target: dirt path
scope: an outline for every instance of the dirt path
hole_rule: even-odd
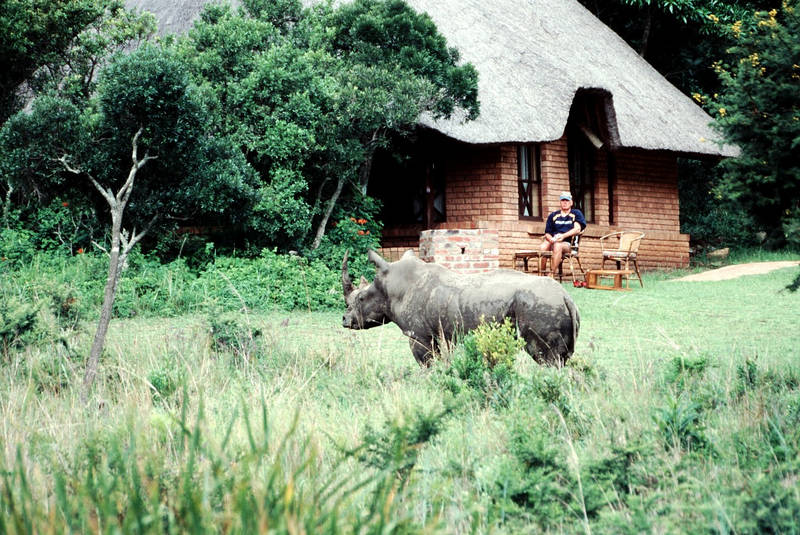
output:
[[[680,281],[716,281],[732,279],[745,275],[752,275],[768,273],[775,270],[800,265],[800,260],[792,261],[759,262],[726,266],[721,268],[712,270],[683,277],[675,280]]]

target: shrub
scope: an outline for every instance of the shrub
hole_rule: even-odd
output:
[[[371,281],[374,275],[374,266],[368,261],[367,254],[370,249],[377,250],[380,246],[380,240],[382,225],[378,217],[380,208],[378,201],[364,196],[359,204],[348,211],[340,210],[334,222],[328,230],[317,249],[309,252],[309,259],[322,261],[332,272],[340,272],[344,252],[348,252],[350,274],[353,280],[358,280],[362,275]]]
[[[258,259],[242,259],[230,257],[219,258],[199,275],[198,283],[211,301],[225,309],[238,309],[243,305],[252,308],[292,310],[296,309],[317,310],[342,306],[341,276],[339,271],[334,272],[317,260],[311,260],[295,255],[281,255],[266,248]]]
[[[31,304],[22,304],[14,299],[0,301],[0,351],[7,357],[10,349],[24,345],[29,339],[37,324],[37,319],[38,307]]]
[[[493,500],[493,515],[506,523],[511,533],[523,530],[530,531],[530,525],[537,526],[542,531],[569,522],[574,514],[576,505],[572,491],[574,481],[564,455],[564,448],[554,442],[551,431],[537,413],[546,408],[533,405],[529,414],[515,414],[509,424],[509,451],[511,455],[502,462],[495,477],[494,486],[491,491]]]
[[[737,365],[736,372],[736,378],[737,380],[734,392],[738,396],[742,396],[747,392],[755,389],[759,380],[759,371],[755,361],[748,358],[746,358],[743,364]]]
[[[165,365],[150,371],[148,375],[148,382],[152,388],[151,395],[154,404],[161,404],[169,402],[184,381],[184,374],[174,366]]]
[[[689,400],[684,396],[668,399],[665,407],[657,407],[653,415],[653,420],[657,427],[664,445],[668,449],[676,448],[687,451],[713,452],[712,446],[705,434],[705,425],[702,418],[701,408],[699,404]]]
[[[232,353],[235,357],[238,363],[248,363],[254,358],[258,345],[258,340],[262,334],[260,330],[252,327],[247,317],[241,314],[228,313],[226,314],[213,314],[209,315],[211,347],[216,351]]]
[[[525,342],[516,336],[516,329],[509,318],[505,318],[502,324],[494,322],[483,322],[474,330],[475,344],[477,350],[483,358],[487,366],[492,369],[498,366],[509,368],[513,366],[516,355],[524,348]]]
[[[568,392],[569,387],[568,376],[564,375],[559,369],[541,368],[535,371],[525,385],[525,390],[548,405],[552,405],[558,409],[565,418],[569,416],[572,412],[572,406]]]
[[[514,359],[524,345],[524,341],[516,337],[515,329],[508,318],[501,324],[494,322],[482,323],[474,330],[466,335],[456,349],[451,360],[450,373],[458,380],[464,383],[466,387],[482,394],[484,401],[502,404],[507,404],[511,393],[517,382],[517,376],[514,370]],[[459,391],[457,385],[450,384],[451,390]]]
[[[28,363],[30,378],[36,391],[40,393],[47,392],[56,395],[67,389],[72,385],[78,383],[80,379],[80,375],[76,368],[76,364],[71,359],[69,355],[56,346],[31,357]]]
[[[435,408],[416,408],[396,418],[387,419],[381,428],[367,427],[364,433],[361,446],[356,450],[358,459],[366,465],[379,470],[390,470],[400,479],[405,482],[416,464],[422,447],[433,439],[442,429],[445,419],[451,412],[450,408],[439,409]]]

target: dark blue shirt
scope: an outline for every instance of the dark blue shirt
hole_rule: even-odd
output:
[[[548,217],[546,222],[545,233],[550,235],[563,234],[573,229],[575,222],[579,223],[581,230],[585,229],[587,224],[584,216],[580,210],[575,209],[571,209],[568,214],[562,215],[560,210],[552,212]]]

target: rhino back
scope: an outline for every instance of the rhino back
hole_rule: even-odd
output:
[[[498,270],[486,273],[466,275],[456,273],[434,264],[427,264],[412,258],[392,263],[390,271],[383,281],[391,306],[393,319],[403,330],[431,336],[443,334],[447,336],[475,328],[483,321],[501,321],[505,317],[529,316],[537,312],[544,318],[556,318],[566,312],[564,297],[570,298],[561,286],[550,278],[540,277],[509,270]]]

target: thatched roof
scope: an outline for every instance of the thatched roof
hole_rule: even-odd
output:
[[[581,89],[600,89],[610,94],[613,107],[608,114],[613,124],[615,118],[619,146],[672,151],[695,155],[734,156],[739,152],[735,146],[718,146],[720,136],[710,128],[711,117],[663,77],[612,31],[575,0],[405,0],[418,11],[428,13],[451,45],[460,49],[464,61],[471,62],[479,71],[480,118],[467,123],[456,117],[442,122],[423,117],[421,123],[459,141],[477,144],[513,142],[541,142],[559,139],[563,135],[574,96]],[[163,30],[184,31],[205,1],[198,0],[127,0],[127,4],[156,13]]]

